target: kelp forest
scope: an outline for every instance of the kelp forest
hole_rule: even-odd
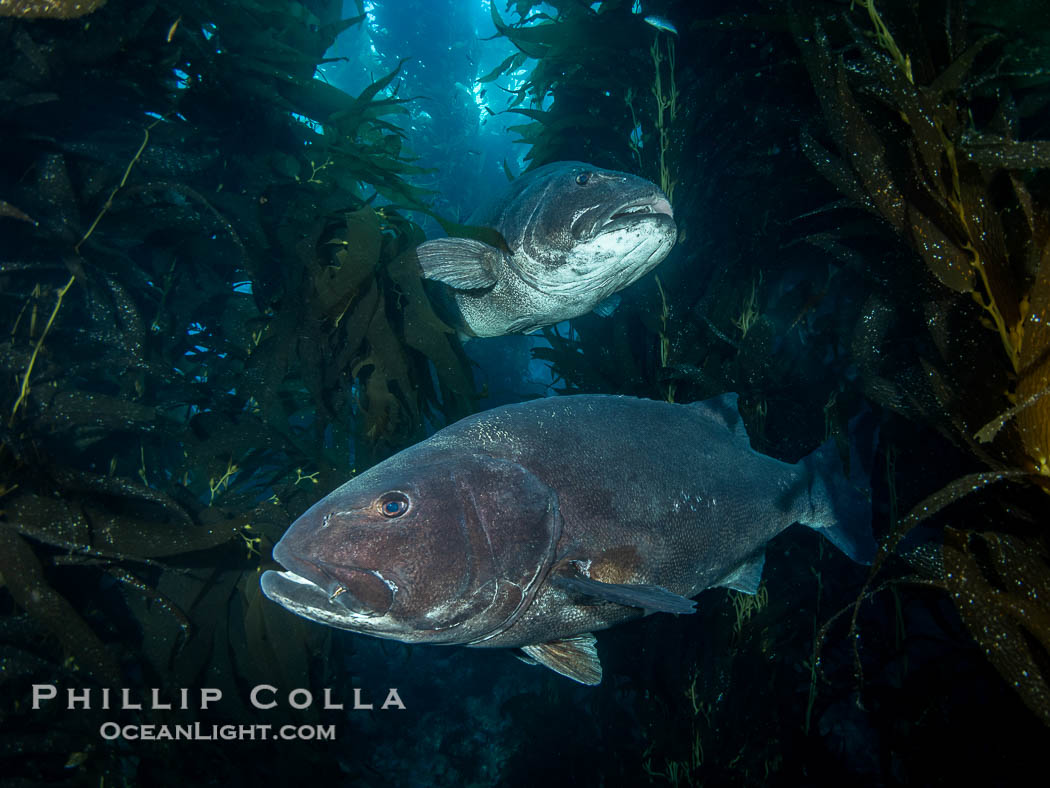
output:
[[[300,620],[262,597],[258,578],[282,532],[310,505],[355,474],[487,404],[466,344],[431,308],[413,249],[424,240],[421,217],[434,216],[452,235],[474,232],[438,214],[404,130],[415,102],[395,67],[356,96],[314,77],[339,33],[366,23],[366,4],[320,0],[0,0],[0,771],[9,785],[241,785],[309,779],[340,785],[764,785],[1013,784],[1025,772],[1041,773],[1050,727],[1050,9],[1046,0],[742,0],[738,2],[632,1],[491,1],[492,31],[516,50],[485,82],[528,68],[523,87],[499,91],[530,166],[571,159],[641,175],[660,185],[673,203],[679,242],[664,264],[625,291],[617,312],[544,329],[532,356],[550,367],[551,394],[612,393],[687,403],[736,391],[754,449],[793,463],[831,437],[871,474],[878,555],[870,567],[851,564],[813,533],[793,527],[770,543],[759,594],[707,590],[692,617],[653,616],[597,636],[607,679],[586,688],[498,653],[374,642]],[[334,742],[119,742],[98,737],[104,720],[271,723],[276,715],[338,724]],[[252,686],[332,688],[349,698],[365,673],[384,688],[398,686],[408,708],[398,712],[281,709],[268,717],[247,701]],[[150,711],[30,707],[33,684],[178,697],[179,688],[221,688],[222,707]]]

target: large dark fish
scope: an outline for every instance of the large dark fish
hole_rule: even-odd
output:
[[[867,480],[847,481],[831,444],[792,466],[752,451],[732,394],[689,406],[601,394],[548,398],[498,408],[468,417],[352,479],[302,514],[272,551],[286,571],[265,571],[261,583],[265,595],[301,616],[332,626],[405,642],[522,648],[530,658],[578,681],[595,685],[602,678],[593,632],[650,612],[693,613],[691,598],[709,587],[726,586],[754,594],[760,581],[766,542],[795,521],[819,530],[855,560],[869,561],[873,554]]]
[[[613,294],[637,280],[664,259],[676,241],[677,233],[669,201],[658,187],[642,178],[621,172],[601,169],[579,162],[560,162],[541,167],[516,179],[505,192],[471,218],[471,223],[496,230],[506,242],[506,249],[468,238],[446,238],[426,242],[416,249],[424,277],[451,287],[449,300],[454,322],[468,335],[486,337],[529,332],[594,310],[609,311],[616,306]]]

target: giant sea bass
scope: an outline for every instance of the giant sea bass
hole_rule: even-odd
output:
[[[403,642],[520,648],[533,660],[582,683],[598,684],[602,673],[592,633],[650,612],[693,613],[692,596],[719,585],[754,594],[760,582],[766,542],[796,521],[818,530],[856,561],[869,562],[874,555],[868,478],[856,467],[848,479],[832,442],[792,465],[752,451],[733,393],[704,402],[684,405],[618,396],[586,395],[547,398],[497,408],[465,418],[357,476],[314,505],[291,526],[272,552],[285,571],[265,571],[261,581],[264,594],[296,614],[327,625]]]
[[[494,230],[492,244],[469,238],[443,238],[421,244],[416,251],[424,278],[443,284],[436,301],[444,307],[444,316],[466,336],[488,337],[529,332],[596,310],[605,315],[615,309],[619,292],[661,263],[675,244],[677,233],[669,200],[657,186],[635,175],[597,168],[580,162],[558,162],[534,170],[513,181],[507,190],[473,215],[469,223]]]

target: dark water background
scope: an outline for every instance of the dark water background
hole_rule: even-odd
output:
[[[0,744],[3,785],[674,785],[1014,785],[1044,771],[1050,713],[1050,471],[1050,78],[1050,6],[1035,0],[853,3],[824,0],[676,1],[530,4],[497,0],[496,11],[460,0],[357,2],[241,0],[110,1],[76,18],[20,18],[22,11],[73,5],[0,0]],[[721,589],[704,592],[692,617],[654,616],[598,634],[605,681],[588,689],[498,650],[404,646],[309,625],[262,598],[257,585],[273,544],[300,512],[352,475],[472,411],[533,396],[596,391],[688,402],[735,390],[755,449],[794,462],[866,412],[881,424],[871,468],[876,536],[887,546],[874,568],[856,566],[805,528],[790,529],[769,544],[761,606]],[[654,273],[633,284],[613,318],[588,315],[535,336],[460,343],[429,309],[410,250],[528,167],[570,158],[640,174],[664,186],[674,204],[680,243]],[[98,729],[106,720],[129,724],[334,724],[335,741],[105,742]],[[189,710],[129,710],[30,708],[34,683],[69,689],[129,688],[134,699],[192,689]],[[252,709],[248,693],[259,684],[312,689],[319,702],[306,711]],[[356,688],[376,709],[338,712],[319,708],[323,687],[350,706]],[[224,700],[202,711],[193,692],[221,688]],[[392,686],[408,708],[378,709]],[[678,34],[659,32],[644,16],[670,19]]]

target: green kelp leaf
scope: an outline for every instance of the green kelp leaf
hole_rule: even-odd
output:
[[[390,72],[364,89],[355,100],[355,103],[362,104],[370,102],[377,94],[388,86],[399,73],[404,63],[411,58],[403,58],[398,61],[397,66]]]
[[[557,134],[571,129],[603,128],[609,125],[608,119],[591,113],[555,114],[550,112],[516,108],[507,111],[526,115],[537,119],[542,125],[545,132],[549,134]]]
[[[529,95],[529,87],[526,85],[516,91],[506,91],[513,94],[514,98],[508,106],[507,108],[517,107],[527,99]]]
[[[547,52],[551,42],[545,39],[549,32],[539,28],[558,28],[557,23],[547,23],[531,28],[512,27],[504,23],[494,3],[490,3],[490,13],[492,21],[499,34],[507,38],[525,54],[529,57],[541,59]]]
[[[508,71],[512,72],[522,66],[527,58],[524,53],[519,52],[509,56],[491,71],[487,74],[481,77],[477,78],[476,82],[481,83],[485,83],[493,81],[501,76]]]
[[[364,23],[368,16],[363,12],[356,16],[343,19],[321,26],[320,33],[322,37],[333,41],[343,32],[354,26]],[[320,62],[328,62],[337,59],[331,58],[327,58]]]
[[[437,215],[432,214],[449,237],[464,238],[476,240],[498,249],[508,254],[514,254],[507,242],[501,233],[493,228],[476,225],[469,225],[453,222]]]
[[[293,156],[277,152],[271,158],[271,165],[277,174],[294,180],[298,178],[302,170],[302,166],[297,158]]]
[[[307,81],[282,81],[277,85],[277,89],[282,97],[294,111],[320,123],[329,123],[332,115],[341,112],[349,112],[354,106],[355,98],[336,87],[320,80],[311,79]]]
[[[534,144],[545,131],[543,123],[535,122],[533,123],[511,126],[507,128],[507,131],[518,135],[519,138],[514,141],[520,144]]]

